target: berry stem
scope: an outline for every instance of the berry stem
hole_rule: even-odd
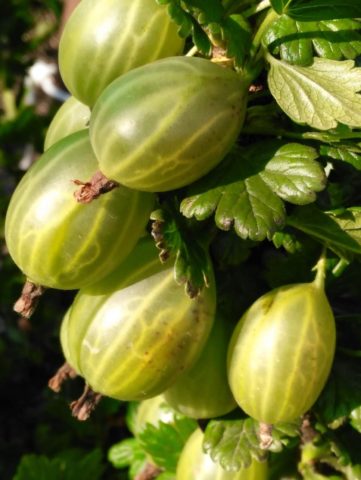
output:
[[[29,280],[27,280],[24,285],[21,295],[14,305],[13,310],[28,320],[31,317],[35,310],[39,300],[45,290],[45,287],[38,285],[34,283]]]
[[[58,370],[54,376],[49,380],[48,385],[50,389],[57,393],[61,391],[62,384],[68,379],[72,379],[76,378],[77,374],[75,370],[66,362],[58,369]]]
[[[316,276],[314,282],[315,285],[320,289],[324,289],[325,278],[326,274],[326,260],[327,262],[326,253],[326,248],[323,248],[322,254],[321,255],[317,263],[314,268],[315,271],[316,269]]]
[[[82,396],[78,400],[74,401],[70,404],[70,408],[74,417],[81,421],[85,421],[90,417],[91,413],[96,407],[100,401],[102,397],[102,395],[93,391],[89,385],[86,385],[83,392]]]

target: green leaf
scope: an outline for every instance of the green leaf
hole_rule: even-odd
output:
[[[337,254],[342,257],[349,257],[349,254],[361,254],[361,208],[355,208],[345,209],[340,212],[324,212],[313,206],[307,206],[295,210],[292,215],[287,218],[287,223],[297,229],[300,230],[318,240],[331,249]]]
[[[304,21],[323,20],[346,18],[356,18],[361,17],[361,5],[358,1],[352,0],[293,0],[289,7],[287,9],[287,14],[293,18]]]
[[[87,454],[67,455],[60,455],[51,459],[43,455],[24,455],[20,462],[15,476],[13,480],[84,480],[91,478],[95,480],[100,480],[104,470],[102,463],[102,455],[100,450],[97,449]]]
[[[184,38],[190,35],[193,29],[193,18],[186,12],[182,9],[178,2],[169,2],[168,11],[169,15],[174,22],[179,26],[178,32],[180,36]]]
[[[225,47],[228,58],[233,58],[236,66],[240,67],[242,66],[251,47],[251,31],[248,22],[240,15],[233,15],[223,20],[220,25],[221,27],[222,37],[225,43]]]
[[[335,145],[320,145],[320,153],[322,156],[326,156],[336,160],[339,160],[350,164],[358,170],[361,170],[361,146],[357,144],[339,144]]]
[[[135,480],[141,473],[146,467],[148,463],[148,459],[144,451],[142,456],[140,455],[135,458],[131,465],[129,469],[129,475],[130,479]]]
[[[292,19],[286,15],[283,15],[277,19],[266,32],[263,39],[264,44],[266,45],[273,54],[279,54],[282,60],[292,64],[307,65],[311,64],[313,60],[313,51],[311,38],[302,35],[302,24]]]
[[[128,438],[116,444],[111,447],[108,452],[108,459],[112,465],[116,468],[124,468],[129,466],[138,458],[142,458],[145,456],[143,451],[138,441],[134,438]]]
[[[162,472],[161,474],[157,476],[157,480],[176,480],[175,474],[171,472]]]
[[[219,0],[183,0],[183,2],[187,7],[190,11],[195,10],[201,18],[197,19],[201,22],[200,23],[204,24],[214,22],[220,22],[225,13],[225,11],[221,1]]]
[[[260,448],[259,428],[259,423],[255,420],[251,418],[238,420],[213,420],[209,422],[206,429],[203,444],[204,451],[210,455],[214,462],[218,463],[227,471],[237,471],[250,465],[253,458],[259,461],[264,461],[267,457],[267,450]],[[274,426],[272,433],[273,444],[269,447],[271,451],[280,451],[285,444],[289,443],[290,437],[294,437],[298,436],[299,422],[292,424],[282,424]]]
[[[51,460],[45,456],[41,455],[26,455],[22,457],[15,476],[13,480],[47,480],[51,478],[53,480],[61,480],[61,472],[59,462],[58,460]]]
[[[278,14],[282,14],[286,8],[291,2],[293,0],[271,0],[271,2],[270,2],[273,8]]]
[[[163,262],[173,253],[175,257],[174,267],[175,281],[179,284],[185,284],[186,292],[191,298],[195,297],[203,287],[208,287],[211,275],[211,267],[207,249],[206,240],[202,241],[204,235],[200,232],[195,232],[190,229],[184,218],[179,213],[177,207],[174,207],[169,204],[164,204],[163,209],[152,212],[151,219],[153,220],[152,229],[152,234],[157,246],[160,250],[160,258]]]
[[[351,411],[350,416],[350,423],[356,431],[357,430],[360,434],[361,432],[361,403],[360,406],[358,406]]]
[[[335,60],[350,59],[355,59],[361,52],[361,35],[360,31],[361,25],[360,21],[351,19],[333,20],[316,22],[316,21],[303,22],[295,20],[286,15],[281,15],[271,26],[266,32],[263,40],[273,54],[279,54],[282,60],[292,64],[303,65],[308,65],[312,64],[314,55],[324,58]]]
[[[293,254],[297,252],[302,250],[302,246],[296,235],[290,233],[285,231],[281,232],[277,232],[272,236],[272,241],[276,248],[280,248],[281,246],[289,253]]]
[[[222,163],[207,176],[192,186],[189,192],[191,196],[183,200],[181,204],[181,212],[187,217],[194,217],[200,221],[215,213],[216,226],[222,230],[229,230],[233,225],[236,232],[241,238],[259,241],[269,238],[278,230],[283,227],[285,220],[285,209],[281,199],[298,204],[304,204],[315,201],[315,192],[322,190],[325,185],[325,175],[322,168],[315,160],[317,154],[313,148],[298,144],[285,144],[275,141],[268,141],[261,144],[255,144],[243,149],[236,149],[230,153]]]
[[[338,61],[314,58],[314,63],[308,67],[303,67],[289,64],[268,55],[271,66],[268,76],[268,82],[271,93],[285,113],[296,122],[304,123],[321,130],[331,129],[337,126],[337,122],[356,127],[361,125],[361,97],[358,93],[361,89],[361,68],[354,68],[354,62],[350,60]]]
[[[192,23],[193,27],[192,32],[192,38],[195,45],[200,52],[207,56],[210,56],[212,51],[212,45],[206,33],[205,32],[193,17],[192,18]]]
[[[179,456],[188,438],[197,427],[196,421],[181,415],[175,415],[175,422],[171,424],[167,424],[163,422],[159,422],[157,427],[148,423],[144,429],[138,435],[139,441],[144,450],[151,456],[156,464],[161,467],[170,472],[175,472]]]

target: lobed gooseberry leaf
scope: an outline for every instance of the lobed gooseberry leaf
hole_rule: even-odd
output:
[[[356,170],[361,170],[361,145],[354,143],[350,144],[342,143],[341,144],[327,145],[320,145],[320,153],[322,156],[326,156],[336,160],[342,161],[351,164]]]
[[[321,130],[335,128],[338,121],[350,126],[361,127],[361,95],[357,93],[361,90],[361,68],[355,68],[353,60],[337,61],[315,57],[312,66],[306,67],[291,65],[274,57],[267,55],[271,67],[268,76],[268,82],[271,93],[285,113],[296,122],[306,124]]]
[[[307,234],[320,241],[341,257],[348,258],[353,254],[361,255],[361,208],[357,207],[346,209],[339,211],[324,212],[314,206],[306,206],[295,210],[287,219],[287,223],[291,226]]]
[[[149,463],[149,459],[146,452],[141,445],[137,438],[127,438],[113,445],[108,452],[108,459],[115,469],[121,469],[128,468],[129,478],[132,479],[136,479],[146,468]]]
[[[104,467],[102,463],[102,455],[100,449],[96,449],[87,454],[69,455],[60,455],[54,458],[50,458],[44,455],[39,455],[29,454],[22,457],[13,480],[80,480],[90,478],[96,480],[100,480],[104,472]]]
[[[268,451],[260,447],[261,441],[259,435],[260,426],[258,422],[250,417],[237,420],[211,420],[207,426],[203,443],[203,450],[210,455],[214,462],[218,463],[227,471],[237,471],[250,465],[253,458],[259,461],[264,461],[267,457]],[[275,425],[272,431],[272,443],[268,450],[278,452],[282,450],[283,446],[289,443],[291,437],[297,437],[299,434],[299,421],[294,423]]]
[[[211,267],[207,251],[207,238],[202,242],[202,235],[191,230],[184,218],[178,213],[178,207],[173,206],[169,203],[163,205],[162,209],[155,211],[151,214],[152,226],[152,235],[156,242],[156,246],[159,248],[161,261],[165,261],[170,255],[174,255],[174,275],[176,283],[185,285],[186,293],[192,298],[198,295],[202,288],[209,286],[211,275]]]
[[[272,24],[265,34],[263,39],[264,43],[274,55],[280,55],[281,59],[289,63],[303,66],[313,64],[313,55],[334,60],[351,59],[355,59],[361,52],[361,22],[356,19],[346,19],[315,21],[307,21],[309,22],[298,21],[286,15],[282,15]]]
[[[181,2],[180,0],[158,0],[158,3],[168,4],[168,10],[171,17],[178,25],[180,29],[179,34],[184,37],[191,35],[194,44],[200,52],[209,57],[212,52],[212,43],[218,44],[219,42],[225,50],[227,56],[233,59],[236,66],[241,67],[251,47],[251,29],[246,19],[241,14],[227,15],[224,6],[220,0],[186,0]]]
[[[232,226],[241,238],[260,241],[266,238],[271,239],[274,233],[282,228],[285,222],[285,208],[282,200],[301,205],[313,202],[316,197],[315,192],[321,191],[325,186],[325,175],[323,169],[316,160],[317,154],[313,148],[304,145],[293,143],[286,144],[276,141],[268,141],[261,144],[255,144],[245,148],[237,148],[232,151],[221,164],[208,175],[193,185],[189,190],[189,196],[181,202],[181,211],[187,218],[194,217],[198,220],[202,220],[215,213],[216,226],[222,230],[230,230]]]
[[[361,4],[354,0],[294,0],[288,4],[282,13],[286,13],[293,18],[304,21],[323,20],[346,18],[356,18],[361,17]]]
[[[197,427],[196,421],[187,417],[180,415],[176,415],[173,424],[168,424],[160,421],[157,426],[148,423],[138,436],[139,441],[144,451],[148,453],[159,467],[171,472],[175,472],[179,456],[188,438]]]

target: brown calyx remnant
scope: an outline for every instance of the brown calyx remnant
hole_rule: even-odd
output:
[[[318,434],[316,430],[314,428],[311,422],[311,417],[309,414],[305,414],[302,419],[301,428],[300,426],[301,440],[302,444],[311,443]]]
[[[147,463],[144,469],[138,474],[137,475],[134,480],[153,480],[157,478],[160,473],[162,473],[162,469],[150,463]]]
[[[77,374],[75,370],[66,362],[58,369],[58,370],[54,376],[49,380],[48,385],[50,389],[57,393],[60,392],[63,383],[68,379],[72,379],[76,378]]]
[[[119,187],[119,183],[113,180],[108,179],[101,171],[97,171],[93,176],[89,182],[83,182],[79,180],[73,180],[74,184],[81,186],[81,188],[74,193],[74,197],[75,197],[78,203],[86,204],[91,202],[98,197],[103,194],[109,192],[115,188]]]
[[[78,400],[74,401],[70,404],[70,408],[74,417],[81,421],[85,421],[90,417],[91,413],[96,407],[100,401],[102,397],[102,395],[93,391],[89,385],[86,385],[83,393]]]
[[[161,262],[164,263],[167,261],[170,255],[170,251],[168,249],[165,241],[163,229],[164,227],[164,222],[160,220],[155,220],[152,222],[151,229],[151,234],[156,244],[156,247],[160,250],[159,257]]]
[[[268,450],[269,449],[273,442],[272,434],[273,426],[270,424],[260,422],[259,434],[260,444],[259,443],[260,448],[264,450]]]
[[[39,299],[45,290],[45,287],[35,284],[28,280],[24,284],[21,295],[14,305],[13,310],[19,314],[27,319],[29,319],[35,310],[38,303]]]

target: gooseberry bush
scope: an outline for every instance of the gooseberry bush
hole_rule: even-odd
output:
[[[22,295],[14,307],[21,316],[30,317],[44,288],[79,290],[63,319],[59,339],[66,362],[48,383],[58,393],[66,380],[79,376],[85,379],[84,394],[70,405],[74,416],[85,421],[104,396],[118,400],[125,406],[129,436],[109,448],[109,462],[135,480],[157,478],[161,480],[246,479],[361,479],[361,318],[360,314],[361,196],[361,6],[352,0],[82,0],[66,24],[59,44],[59,69],[71,96],[55,115],[45,139],[44,154],[26,173],[13,194],[4,226],[8,252],[27,278]]]

